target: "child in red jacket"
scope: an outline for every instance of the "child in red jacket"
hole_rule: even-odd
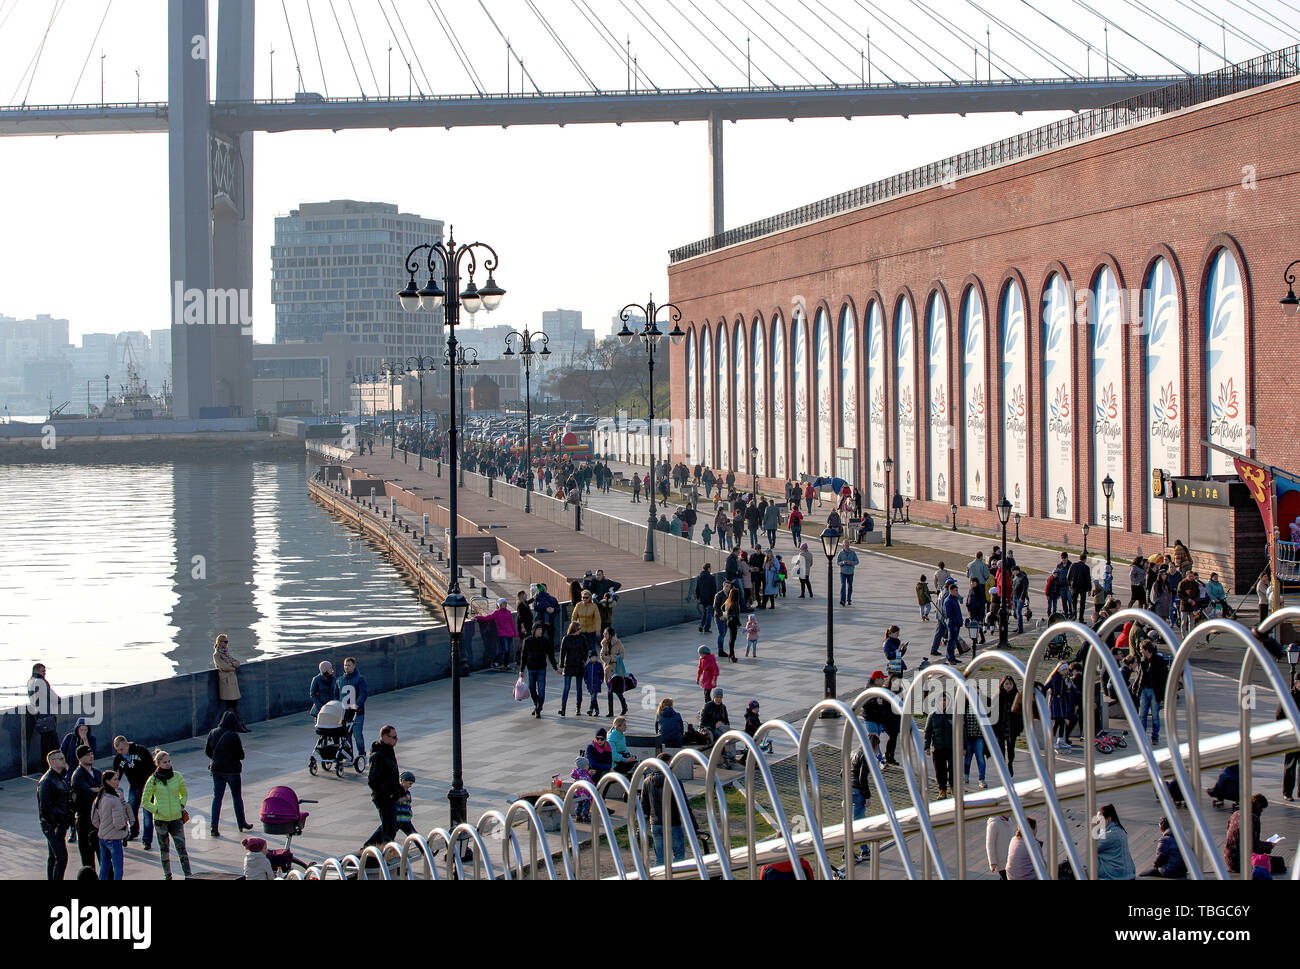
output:
[[[697,683],[703,690],[706,704],[712,700],[712,691],[717,684],[719,670],[716,658],[712,654],[708,646],[702,644],[698,649],[699,659],[697,669]]]

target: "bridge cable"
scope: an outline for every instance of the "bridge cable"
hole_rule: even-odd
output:
[[[621,64],[626,60],[624,52],[608,29],[585,4],[579,4],[578,0],[571,0],[573,5],[606,45],[615,55]],[[638,76],[644,76],[642,71],[638,68]]]
[[[614,46],[619,49],[619,55],[621,59],[625,57],[616,37],[609,29],[594,8],[585,0],[581,0],[582,5],[591,15],[609,37]],[[645,81],[646,85],[653,88],[657,91],[661,90],[659,86],[655,84],[644,68],[639,65],[634,58],[631,69],[634,75]]]
[[[1122,33],[1176,68],[1187,76],[1191,76],[1191,72],[1171,58],[1154,48],[1122,26],[1111,20],[1082,0],[1072,0],[1076,5],[1088,11],[1108,25],[1113,26]],[[1137,77],[1136,73],[1130,76]]]
[[[728,64],[740,73],[745,74],[744,69],[738,64],[705,32],[671,0],[666,0],[670,7],[698,33],[708,43],[726,60]]]
[[[864,35],[862,31],[834,11],[822,0],[815,0],[832,16],[838,20],[870,46],[869,27],[868,33]],[[895,58],[888,54],[877,44],[871,50],[890,61],[903,73],[910,74],[913,80],[918,80],[915,74]],[[897,86],[900,82],[881,67],[880,72],[892,83]]]
[[[921,9],[938,22],[964,45],[968,44],[979,48],[979,39],[965,31],[960,26],[941,17],[931,8],[921,0],[910,0],[913,4]],[[1018,68],[1007,59],[999,52],[998,60],[1012,69],[1016,74],[1009,73],[1002,65],[996,69],[1010,80],[1028,79],[1028,73]],[[992,69],[992,59],[986,47],[986,61]]]
[[[451,22],[450,18],[442,8],[440,0],[431,0],[446,25],[446,30],[450,35],[455,45],[464,55],[464,60],[473,76],[474,81],[480,93],[486,92],[486,86],[474,66],[468,50],[460,39]]]
[[[18,0],[13,0],[13,5],[0,21],[0,28],[2,28],[12,14],[17,8],[18,4]],[[2,10],[5,4],[9,3],[9,0],[4,0],[4,2],[0,4],[0,10]]]
[[[305,82],[303,78],[302,72],[290,21],[287,11],[286,0],[281,0],[282,8],[294,58],[298,81],[298,91],[305,91]]]
[[[1266,14],[1271,13],[1256,0],[1246,0],[1251,6],[1263,11]],[[1294,39],[1295,35],[1295,31],[1287,32],[1289,38]],[[1281,27],[1274,26],[1280,32],[1284,32]],[[1263,20],[1264,18],[1259,17],[1255,18]],[[1292,10],[1297,9],[1293,7]]]
[[[479,0],[479,4],[503,41],[508,41],[508,39],[495,20],[486,6],[484,0]],[[529,82],[534,84],[535,93],[542,94],[541,90],[531,75],[524,67],[523,60],[516,54],[516,59],[519,63],[522,74]]]
[[[1281,33],[1285,33],[1274,24],[1258,16],[1252,11],[1247,9],[1235,0],[1226,0],[1230,5],[1240,10],[1245,14],[1264,23]],[[1260,47],[1263,52],[1269,52],[1274,49],[1273,45],[1263,43],[1252,35],[1246,35],[1251,37],[1251,41],[1255,44]],[[1244,28],[1234,25],[1235,29],[1244,32]]]
[[[1281,5],[1294,12],[1300,13],[1300,8],[1288,2],[1288,0],[1277,0]],[[1265,13],[1272,13],[1265,8],[1260,9],[1265,9]]]
[[[109,0],[106,4],[105,10],[88,50],[87,54],[77,78],[72,94],[67,103],[74,105],[77,92],[90,58],[93,53],[93,49],[97,42],[111,7],[113,0]]]
[[[484,94],[484,89],[480,79],[474,69],[464,48],[437,0],[425,0],[437,20],[453,51],[462,65],[471,83],[480,95]]]
[[[583,80],[597,93],[601,93],[600,88],[595,84],[556,31],[550,24],[532,0],[525,0],[526,3],[559,48]]]
[[[1090,49],[1093,45],[1089,40],[1037,7],[1028,0],[1021,0],[1021,3],[1054,25],[1072,39]],[[1040,56],[1059,68],[1062,62],[1053,57],[1049,57],[1044,49],[1039,49]],[[969,4],[989,16],[974,0],[966,0]],[[1073,76],[1080,78],[1084,76],[1083,72],[1075,71],[1067,71]],[[1121,64],[1118,60],[1112,57],[1112,63]],[[1031,50],[1036,48],[1024,41],[1029,46]],[[1085,71],[1089,70],[1085,66]],[[1124,73],[1129,73],[1126,69]]]
[[[360,91],[362,98],[366,98],[364,87],[362,82],[341,24],[336,11],[334,0],[329,0],[329,4],[337,26],[342,41]]]
[[[891,21],[897,23],[896,19],[887,16],[882,10],[877,8],[875,4],[870,5],[871,9],[861,0],[855,0],[858,6],[878,20],[906,46],[924,61],[955,84],[957,81],[907,39],[898,29],[891,25]]]
[[[652,22],[677,48],[692,64],[695,68],[715,90],[721,90],[695,58],[686,51],[671,32],[666,30],[655,18],[653,14],[638,0],[634,0]]]
[[[1202,40],[1198,37],[1189,33],[1160,14],[1152,10],[1138,0],[1124,0],[1125,3],[1139,9],[1148,16],[1156,20],[1200,47],[1206,47]],[[1246,40],[1264,51],[1268,51],[1272,49],[1250,35],[1240,35]],[[1238,35],[1237,29],[1233,27],[1234,36]],[[1226,1],[1232,4],[1232,0]]]
[[[377,79],[364,37],[362,33],[352,0],[348,0],[349,7],[360,44],[362,48],[372,79],[376,86],[377,97],[384,97],[384,92]]]
[[[964,73],[964,69],[936,47],[919,34],[908,27],[900,20],[891,17],[899,26],[903,30],[913,37],[921,44],[929,48],[939,57],[951,64],[958,74]],[[954,83],[958,83],[956,78],[949,74],[936,62],[931,60],[926,56],[922,54],[929,63],[947,77]],[[884,16],[884,11],[882,7],[880,15]],[[918,49],[917,54],[922,53]]]
[[[1046,62],[1067,77],[1078,78],[1082,77],[1082,73],[1072,69],[1069,65],[1046,49],[1041,43],[1033,41],[1016,27],[986,10],[972,0],[966,1],[992,23],[1000,27],[1029,51],[1041,60]],[[1088,45],[1087,40],[1076,34],[1054,19],[1038,11],[1026,0],[1022,0],[1023,3],[1038,12],[1060,29],[1081,43]]]
[[[764,39],[761,33],[753,29],[735,13],[726,6],[722,4],[722,0],[718,0],[719,4],[746,30],[748,36],[756,40],[771,52],[797,76],[805,85],[814,86],[813,82],[792,64]],[[777,31],[779,39],[781,34]],[[782,85],[774,85],[779,87]]]
[[[738,54],[743,53],[734,39],[728,33],[724,31],[692,0],[688,0],[700,15],[716,31],[735,47]],[[779,87],[776,81],[771,78],[762,68],[752,61],[752,57],[747,56],[748,60],[748,65],[752,70],[756,70],[766,78],[773,87]]]
[[[789,38],[787,34],[775,26],[772,22],[768,20],[764,14],[752,5],[748,0],[744,0],[745,3],[764,24],[777,36],[784,39],[789,43]],[[795,48],[800,56],[819,73],[834,87],[838,88],[839,84],[816,62],[811,58],[800,48],[796,46]],[[825,47],[813,38],[811,39],[825,50]],[[774,5],[768,0],[768,4],[776,9]],[[838,60],[832,53],[831,55],[832,59]],[[787,15],[785,19],[790,20]]]
[[[628,7],[625,0],[619,0],[620,3],[642,30],[662,48],[669,56],[683,71],[695,87],[701,88],[705,86],[691,72],[662,41],[654,32],[650,31],[632,9]]]
[[[318,59],[318,63],[321,73],[322,86],[324,90],[325,97],[329,99],[328,85],[324,70],[323,61],[320,50],[310,2],[304,0],[308,15],[314,44]]]
[[[1272,49],[1261,44],[1256,40],[1243,33],[1233,24],[1228,23],[1224,17],[1214,15],[1214,12],[1199,2],[1195,2],[1194,13],[1236,38],[1259,47],[1266,51]],[[1232,63],[1222,51],[1215,51],[1210,44],[1203,45],[1212,51],[1224,62],[1225,66]],[[1185,7],[1191,9],[1186,2],[1181,4]]]
[[[799,0],[800,4],[816,19],[831,31],[831,33],[850,47],[854,53],[862,54],[859,49],[845,38],[830,24],[806,3],[801,0]],[[826,52],[852,74],[852,67],[828,51]]]
[[[430,94],[433,94],[434,88],[424,68],[416,46],[411,39],[395,0],[390,0],[394,13],[403,32],[407,39],[408,45],[415,63],[419,68]],[[408,60],[408,70],[410,70],[410,64]]]
[[[60,0],[53,7],[51,16],[37,49],[30,64],[30,77],[25,70],[24,75],[28,81],[24,94],[22,105],[26,105],[30,92],[48,36],[56,19],[66,3],[66,0]],[[20,78],[18,86],[22,87],[22,78]],[[14,96],[16,97],[17,89],[15,89]]]
[[[918,81],[922,80],[917,73],[892,54],[887,54],[878,42],[874,45],[870,45],[869,27],[865,38],[868,45],[872,46],[873,52],[878,52],[882,57],[886,57],[893,62],[900,72],[909,75],[912,81]],[[872,11],[858,4],[869,17],[887,32],[905,41],[891,25],[883,21]],[[896,80],[890,78],[896,84],[901,83]],[[863,36],[861,31],[857,31],[859,36]],[[828,6],[823,2],[823,7]],[[886,72],[886,77],[890,76]]]

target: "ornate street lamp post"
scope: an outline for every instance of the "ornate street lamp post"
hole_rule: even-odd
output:
[[[1083,546],[1083,553],[1086,557],[1088,551],[1087,544],[1087,540],[1090,529],[1089,525],[1085,522],[1082,526]]]
[[[531,373],[534,357],[539,357],[539,365],[551,352],[548,347],[549,338],[544,332],[525,329],[521,332],[512,330],[506,335],[504,356],[508,358],[514,356],[515,351],[511,347],[512,340],[518,342],[521,348],[519,352],[523,363],[526,387],[525,397],[526,411],[526,427],[525,431],[527,463],[525,513],[531,513],[531,499],[534,471],[531,461]],[[540,340],[541,351],[534,350],[533,342]]]
[[[629,346],[634,339],[640,339],[646,348],[649,371],[648,403],[649,407],[649,431],[654,434],[654,357],[656,346],[664,334],[659,328],[656,319],[659,310],[664,309],[670,310],[666,322],[673,322],[673,329],[668,335],[674,345],[680,344],[685,335],[678,325],[682,314],[674,304],[668,303],[656,307],[652,294],[646,306],[631,303],[624,307],[620,314],[623,325],[617,336],[624,346]],[[656,518],[656,510],[654,480],[656,459],[655,450],[651,447],[649,455],[650,474],[649,487],[649,513],[646,548],[644,558],[646,562],[654,561],[654,534]],[[628,326],[632,310],[639,310],[646,322],[641,332],[633,332]]]
[[[1102,488],[1106,503],[1106,518],[1105,522],[1106,532],[1106,560],[1107,566],[1111,566],[1111,509],[1114,490],[1114,481],[1108,473],[1102,482]]]
[[[1001,559],[998,566],[1002,573],[1004,581],[999,583],[1001,594],[999,626],[999,648],[1005,649],[1008,645],[1008,614],[1010,577],[1004,566],[1007,556],[1007,526],[1010,519],[1012,506],[1008,499],[1004,496],[997,506],[1002,532]]]
[[[1020,540],[1019,529],[1021,521],[1021,514],[1017,512],[1013,517],[1015,529],[1015,539],[1018,543]]]
[[[822,532],[820,537],[827,564],[827,585],[826,589],[827,609],[827,625],[826,640],[827,646],[826,663],[824,667],[824,698],[833,700],[836,696],[836,676],[837,670],[834,659],[833,608],[834,597],[833,582],[833,567],[834,559],[842,533],[839,528],[827,528]],[[822,716],[835,716],[829,711]]]
[[[890,486],[890,479],[893,466],[893,458],[888,456],[884,459],[885,481],[885,501],[886,519],[885,542],[886,547],[892,547],[892,492]]]
[[[408,285],[397,295],[405,311],[414,312],[421,307],[432,312],[446,300],[447,350],[454,376],[457,341],[455,335],[462,307],[472,316],[482,309],[493,311],[499,306],[505,292],[495,281],[493,273],[499,262],[495,249],[484,243],[476,242],[459,246],[455,243],[453,225],[447,241],[417,246],[409,252],[406,263],[409,275]],[[448,793],[451,823],[455,825],[466,822],[468,795],[462,779],[461,665],[459,632],[469,608],[466,603],[456,626],[450,607],[447,612],[448,629],[457,631],[451,638],[452,695],[452,751],[453,771],[452,786]],[[449,604],[458,611],[465,600],[460,594],[457,552],[457,488],[454,480],[457,464],[457,430],[455,420],[455,397],[450,394],[449,457],[453,479],[449,502]],[[483,268],[489,274],[484,287],[480,290],[473,281],[478,266],[476,252],[485,253]],[[427,283],[417,290],[415,275],[422,267],[415,254],[426,251]],[[469,279],[463,290],[459,287],[462,268],[467,271]],[[435,276],[435,263],[440,271],[441,284]]]
[[[453,372],[458,374],[459,382],[461,421],[460,432],[463,436],[464,431],[463,427],[465,410],[464,401],[464,371],[466,367],[477,369],[479,365],[477,349],[462,347],[456,347],[455,359],[453,361],[450,346],[448,350],[448,366],[452,368]],[[464,467],[462,461],[459,468],[459,486],[464,488]],[[449,387],[449,392],[453,389]]]
[[[957,529],[957,517],[958,507],[954,502],[950,507],[952,522],[951,529],[956,532]]]

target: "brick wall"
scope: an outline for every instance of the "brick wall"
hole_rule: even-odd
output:
[[[951,400],[963,401],[960,304],[967,285],[974,285],[984,300],[987,414],[1004,414],[1000,375],[1000,301],[1004,286],[1013,279],[1023,284],[1026,300],[1029,467],[1028,513],[1020,529],[1025,538],[1077,542],[1082,521],[1098,526],[1105,499],[1093,497],[1091,333],[1086,322],[1072,326],[1074,494],[1067,522],[1045,518],[1042,295],[1052,273],[1060,273],[1071,291],[1088,289],[1103,266],[1109,266],[1122,289],[1141,290],[1155,256],[1165,256],[1175,273],[1182,338],[1181,432],[1184,467],[1176,470],[1191,475],[1206,473],[1205,332],[1201,296],[1211,258],[1226,246],[1240,261],[1245,305],[1246,423],[1255,429],[1254,455],[1279,467],[1300,468],[1300,437],[1293,432],[1296,323],[1280,313],[1283,268],[1300,253],[1297,219],[1300,178],[1293,131],[1300,129],[1300,84],[1291,80],[961,179],[951,187],[936,187],[670,266],[671,300],[683,310],[682,326],[695,332],[731,333],[741,319],[748,336],[757,321],[766,328],[769,371],[773,321],[785,329],[787,370],[793,365],[793,309],[805,306],[811,344],[818,307],[826,310],[833,325],[830,356],[833,445],[857,448],[859,485],[866,482],[866,315],[871,301],[880,301],[885,313],[884,367],[888,415],[896,414],[894,321],[897,304],[906,298],[913,306],[916,399],[929,400],[925,315],[933,292],[945,302],[949,329],[947,365]],[[1122,483],[1124,528],[1112,537],[1119,555],[1154,549],[1164,522],[1147,520],[1145,341],[1124,298],[1122,337],[1125,472]],[[841,440],[838,344],[840,315],[846,306],[857,324],[858,433]],[[1002,421],[990,418],[987,451],[988,508],[962,507],[958,519],[987,529],[998,523],[993,504],[1001,497]],[[947,521],[949,501],[929,501],[929,431],[922,420],[917,425],[917,480],[911,514],[924,520]],[[676,422],[686,417],[685,344],[673,348],[671,408]],[[965,440],[958,422],[952,453],[939,456],[960,504]],[[794,468],[793,376],[787,377],[787,466]],[[815,382],[810,378],[809,455],[817,442]],[[886,448],[897,460],[896,422],[887,420]],[[684,436],[673,439],[673,460],[683,459]],[[753,402],[752,361],[748,361],[746,400]],[[772,441],[770,410],[765,449]]]

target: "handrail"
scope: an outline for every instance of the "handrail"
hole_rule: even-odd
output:
[[[941,185],[952,185],[953,180],[1112,132],[1129,128],[1148,120],[1300,74],[1300,45],[1295,45],[1208,73],[1182,78],[1163,87],[1102,107],[1083,111],[1071,117],[933,162],[670,250],[669,263],[679,263],[720,249]]]
[[[613,847],[618,826],[606,803],[613,788],[624,802],[631,865],[613,851],[613,880],[737,877],[737,868],[753,876],[762,864],[811,856],[821,878],[836,876],[826,846],[842,843],[849,880],[857,876],[849,857],[854,844],[893,844],[908,879],[950,878],[938,831],[956,838],[957,878],[966,878],[966,824],[999,813],[1009,813],[1020,830],[1028,830],[1027,807],[1046,806],[1050,837],[1045,854],[1034,838],[1028,839],[1032,864],[1039,880],[1055,877],[1060,846],[1077,878],[1097,877],[1096,843],[1090,838],[1085,859],[1069,837],[1062,801],[1083,797],[1090,818],[1096,813],[1098,793],[1149,784],[1160,801],[1193,880],[1205,877],[1198,862],[1198,843],[1214,849],[1215,839],[1184,761],[1190,756],[1194,773],[1236,762],[1241,765],[1242,838],[1249,844],[1250,761],[1300,749],[1300,713],[1276,665],[1248,629],[1231,620],[1206,620],[1180,642],[1165,621],[1144,610],[1123,610],[1094,630],[1069,620],[1043,631],[1025,661],[997,649],[978,654],[963,668],[935,665],[918,672],[901,696],[875,686],[862,691],[850,702],[827,698],[814,705],[799,727],[778,719],[764,722],[753,737],[736,729],[719,736],[708,753],[685,747],[668,760],[651,757],[639,763],[629,779],[611,771],[594,784],[579,781],[562,795],[547,791],[534,805],[518,800],[505,811],[489,810],[476,822],[363,851],[361,858],[328,859],[288,878],[319,878],[329,871],[344,879],[438,877],[432,856],[452,844],[473,846],[473,878],[508,880],[558,876],[551,857],[558,852],[565,880],[599,876],[601,836]],[[1083,768],[1056,769],[1046,698],[1038,674],[1050,640],[1063,633],[1087,644],[1084,666],[1084,737],[1096,732],[1092,698],[1101,673],[1118,683],[1119,667],[1103,640],[1128,620],[1138,621],[1173,647],[1164,709],[1169,747],[1154,750],[1140,727],[1129,732],[1138,752],[1098,764],[1092,744],[1086,743]],[[912,714],[925,711],[939,693],[950,700],[955,740],[962,733],[965,710],[973,709],[1002,786],[967,794],[957,783],[951,798],[931,803],[921,737]],[[1210,637],[1245,654],[1234,697],[1241,698],[1261,664],[1268,684],[1280,697],[1284,719],[1251,725],[1249,705],[1241,702],[1239,728],[1202,738],[1189,662]],[[851,821],[851,756],[871,748],[860,714],[867,700],[884,700],[910,729],[904,730],[902,764],[910,805],[896,805],[873,755],[866,758],[879,808],[869,817]],[[687,809],[687,794],[673,771],[685,762],[703,768],[704,812],[715,850],[703,853],[691,823],[682,825],[691,860],[675,861],[666,843],[664,864],[647,864],[647,822],[641,804],[642,789],[657,770],[665,775],[663,814],[666,833]],[[1013,778],[996,740],[975,673],[990,666],[1020,681],[1026,699],[1024,728],[1033,777]],[[819,727],[824,711],[842,718],[840,742],[843,822],[823,823],[821,788],[811,745],[829,743]],[[729,744],[745,747],[745,843],[733,849],[722,766]],[[798,774],[798,797],[806,826],[787,816],[763,747],[770,738],[794,753]],[[775,835],[760,842],[756,837],[756,781],[761,777]],[[1172,776],[1185,792],[1195,838],[1175,810],[1165,780]],[[559,847],[552,850],[540,812],[559,811]],[[1284,622],[1300,623],[1300,607],[1277,610],[1263,626],[1265,632]],[[469,878],[459,851],[447,851],[446,877]],[[592,822],[575,819],[578,792],[591,795]],[[1136,704],[1122,688],[1116,697],[1130,725],[1137,722]],[[1176,707],[1180,691],[1186,694],[1186,742],[1179,738]],[[908,851],[906,838],[921,834],[923,863],[919,871]],[[589,869],[580,864],[587,826],[596,846]],[[1210,851],[1213,876],[1227,878],[1226,864],[1217,850]],[[416,876],[410,861],[423,854],[429,875]],[[872,852],[870,878],[879,877],[879,849]],[[490,859],[494,840],[501,840],[499,869]],[[1292,879],[1300,878],[1299,858],[1292,861]],[[521,833],[530,839],[527,857],[521,848]],[[800,864],[794,864],[794,878],[804,878]]]

